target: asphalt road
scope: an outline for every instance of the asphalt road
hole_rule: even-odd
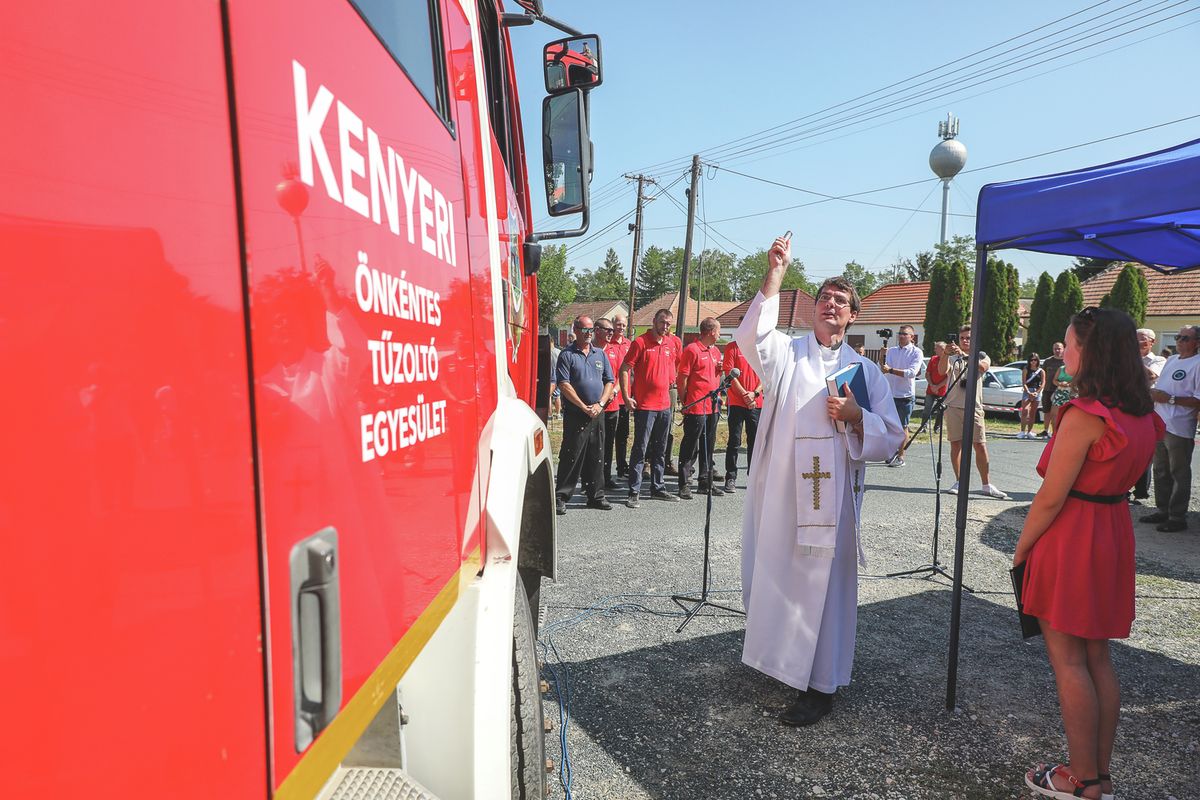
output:
[[[1025,769],[1042,760],[1066,760],[1053,680],[1040,639],[1020,641],[1006,573],[1026,509],[1040,482],[1034,470],[1043,442],[992,438],[992,482],[1011,495],[1009,502],[971,496],[965,535],[964,581],[978,593],[964,596],[956,711],[946,710],[950,592],[944,579],[880,579],[885,574],[930,562],[935,501],[932,454],[924,441],[910,448],[905,469],[870,466],[862,521],[870,564],[860,572],[858,639],[853,683],[840,692],[831,715],[814,728],[791,730],[775,720],[795,692],[740,664],[743,618],[709,611],[677,634],[681,611],[669,595],[697,593],[700,586],[705,500],[673,503],[643,499],[640,509],[587,510],[578,495],[559,519],[559,582],[544,586],[542,642],[553,690],[545,698],[545,715],[554,722],[547,753],[560,769],[551,779],[551,796],[563,797],[567,781],[575,798],[740,798],[744,797],[999,798],[1028,796],[1021,779]],[[1114,659],[1123,682],[1125,702],[1114,767],[1119,797],[1200,797],[1200,520],[1194,513],[1190,532],[1163,535],[1139,524],[1138,620],[1131,639],[1114,645]],[[745,493],[713,500],[711,540],[713,600],[740,609],[740,524]],[[953,562],[955,497],[942,494],[940,561]],[[952,482],[946,447],[944,487]],[[569,774],[562,751],[563,719]]]

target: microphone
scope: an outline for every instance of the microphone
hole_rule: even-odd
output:
[[[731,384],[734,379],[740,377],[741,373],[740,369],[734,367],[723,379],[717,391],[721,392],[725,392]]]

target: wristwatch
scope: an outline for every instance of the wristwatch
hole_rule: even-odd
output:
[[[1170,405],[1175,405],[1176,403],[1176,398],[1173,394],[1168,397],[1167,403]]]

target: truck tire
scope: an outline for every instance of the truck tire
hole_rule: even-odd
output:
[[[534,625],[523,582],[517,579],[515,586],[513,633],[513,663],[511,693],[511,797],[515,800],[543,800],[546,794],[545,735]]]

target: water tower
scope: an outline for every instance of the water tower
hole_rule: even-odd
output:
[[[929,156],[929,163],[932,170],[943,182],[943,194],[941,220],[941,235],[940,240],[943,245],[946,241],[949,206],[950,181],[964,168],[967,158],[967,148],[956,139],[959,131],[959,120],[949,113],[946,121],[940,122],[938,131],[942,141],[934,147]]]

